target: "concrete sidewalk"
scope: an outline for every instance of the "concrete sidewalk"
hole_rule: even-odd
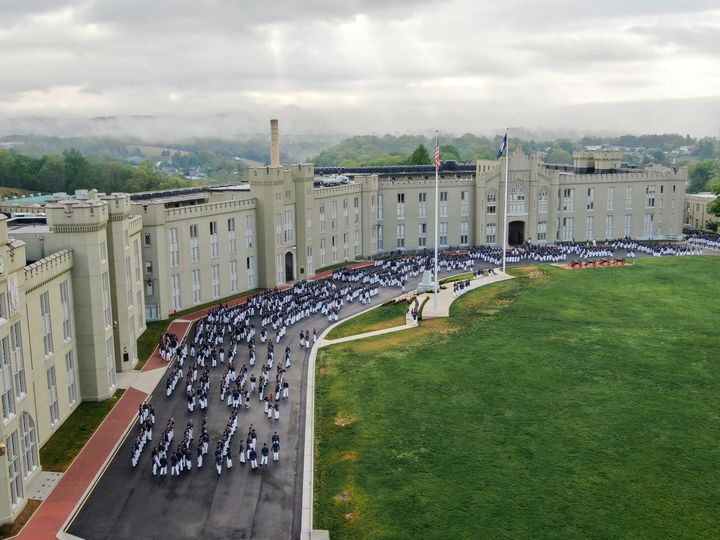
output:
[[[428,293],[424,293],[417,298],[421,305],[425,298],[429,298],[422,310],[422,318],[427,319],[441,317],[449,317],[449,313],[450,307],[454,300],[466,293],[486,285],[510,279],[513,277],[496,269],[495,274],[487,277],[477,278],[470,281],[469,287],[463,289],[459,295],[455,295],[453,291],[453,283],[441,284],[441,288],[438,294],[437,305],[434,298],[434,294]]]

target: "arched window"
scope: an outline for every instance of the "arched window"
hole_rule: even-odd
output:
[[[497,210],[496,202],[497,200],[497,195],[494,190],[490,190],[487,194],[486,199],[487,199],[486,212],[487,215],[492,215],[496,214]]]
[[[524,189],[521,184],[517,183],[511,187],[510,196],[509,213],[513,214],[524,213],[526,212],[526,198]]]
[[[24,472],[24,477],[27,478],[36,468],[38,464],[37,453],[37,440],[34,422],[28,413],[24,412],[21,417],[21,427],[22,445]]]
[[[548,192],[547,188],[543,187],[538,195],[538,213],[547,213],[548,211],[549,192]]]

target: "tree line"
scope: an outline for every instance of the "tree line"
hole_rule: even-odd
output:
[[[49,154],[38,157],[27,156],[8,149],[0,149],[0,186],[23,189],[28,191],[49,193],[60,192],[72,193],[78,189],[96,189],[102,192],[132,192],[192,186],[191,182],[183,178],[165,176],[155,169],[151,162],[145,162],[136,167],[119,161],[97,158],[89,159],[75,148],[65,149],[61,154]]]

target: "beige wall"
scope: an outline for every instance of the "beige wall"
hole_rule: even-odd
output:
[[[686,194],[685,199],[685,216],[684,223],[692,228],[706,229],[709,223],[720,221],[720,217],[714,215],[709,212],[709,205],[718,197],[714,193],[708,193]]]

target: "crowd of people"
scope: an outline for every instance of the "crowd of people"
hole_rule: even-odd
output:
[[[692,231],[685,235],[684,238],[687,243],[703,247],[720,250],[720,234],[697,231]]]

